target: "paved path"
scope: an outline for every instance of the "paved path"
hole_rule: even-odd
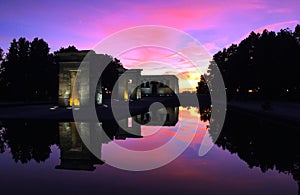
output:
[[[286,121],[300,124],[300,103],[292,102],[286,102],[272,101],[270,102],[271,108],[266,110],[265,111],[262,107],[263,101],[231,101],[226,104],[228,104],[227,108],[230,110],[231,109],[238,110],[254,114],[260,117],[272,118],[275,120],[284,120]]]
[[[71,108],[63,108],[58,106],[54,104],[48,104],[34,105],[14,104],[12,103],[8,105],[0,106],[0,120],[18,120],[16,119],[25,120],[45,120],[68,121],[74,121],[73,113]],[[135,115],[140,113],[144,113],[148,111],[148,107],[154,102],[161,102],[168,106],[176,105],[176,101],[171,98],[144,98],[143,100],[130,102],[130,109],[131,115]],[[104,105],[96,108],[97,113],[100,120],[110,120],[115,119],[111,111],[110,104],[108,100],[104,101]],[[127,115],[128,111],[128,108],[124,101],[115,101],[116,106],[118,109],[119,114],[125,118],[130,116]],[[87,114],[85,120],[90,119]]]

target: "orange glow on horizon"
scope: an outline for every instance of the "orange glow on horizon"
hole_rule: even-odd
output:
[[[181,93],[185,91],[195,92],[199,81],[200,81],[200,75],[206,72],[210,60],[211,60],[210,56],[206,53],[205,48],[201,46],[194,46],[192,43],[190,47],[184,48],[184,52],[189,53],[197,57],[195,60],[199,64],[195,65],[183,56],[182,57],[181,52],[174,53],[174,51],[170,51],[166,49],[154,47],[142,47],[133,49],[125,52],[116,57],[122,61],[124,67],[130,69],[143,69],[141,75],[176,75],[179,80],[179,92]]]

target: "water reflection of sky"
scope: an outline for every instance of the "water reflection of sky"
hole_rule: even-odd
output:
[[[198,156],[201,139],[205,131],[206,124],[199,122],[196,136],[186,151],[171,163],[165,166],[154,170],[141,172],[132,172],[117,169],[106,164],[97,166],[96,170],[92,172],[84,171],[78,171],[58,170],[54,167],[60,163],[60,151],[57,145],[51,147],[52,152],[50,158],[43,163],[38,163],[33,160],[26,164],[16,163],[11,159],[11,155],[8,151],[0,155],[0,171],[1,175],[0,180],[0,194],[73,194],[102,193],[139,194],[143,193],[154,194],[162,193],[183,194],[286,194],[297,194],[297,184],[290,175],[270,170],[263,174],[259,168],[254,168],[250,169],[244,161],[240,160],[238,156],[215,146],[212,149],[208,154],[203,157]],[[165,127],[156,134],[140,139],[128,139],[116,142],[121,145],[132,149],[143,150],[147,150],[163,144],[175,133],[178,124],[174,127]],[[192,122],[198,121],[199,115],[196,108],[180,108],[179,121],[187,119]],[[147,131],[148,127],[144,126],[141,131]]]
[[[186,140],[189,136],[195,136],[191,146],[200,143],[202,137],[206,131],[207,122],[201,122],[199,117],[198,108],[194,107],[179,107],[179,114],[178,121],[175,126],[165,126],[161,127],[159,126],[155,126],[141,125],[141,135],[144,137],[140,139],[132,138],[127,138],[126,141],[122,140],[115,140],[114,142],[123,147],[130,149],[139,151],[150,150],[159,147],[163,145],[167,142],[173,137],[181,141],[188,141]],[[196,130],[196,134],[194,135],[192,133],[190,130],[194,130],[192,129]],[[105,151],[105,144],[103,148]]]

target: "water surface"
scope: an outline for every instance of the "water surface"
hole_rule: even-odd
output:
[[[216,144],[208,154],[203,157],[198,157],[198,152],[204,132],[210,131],[208,127],[209,109],[201,109],[201,115],[197,107],[181,107],[177,110],[172,109],[173,115],[169,117],[163,128],[156,130],[157,124],[143,125],[133,134],[129,134],[121,130],[116,123],[112,121],[101,124],[110,138],[120,146],[139,151],[148,150],[161,146],[174,136],[183,142],[186,136],[176,133],[182,122],[190,123],[190,128],[196,128],[196,135],[187,149],[177,158],[169,164],[154,170],[137,172],[117,169],[105,163],[105,155],[109,154],[111,141],[107,140],[100,144],[101,160],[97,159],[83,144],[76,130],[74,123],[70,122],[20,121],[1,121],[0,158],[0,188],[0,194],[85,194],[89,193],[142,194],[298,194],[299,156],[297,139],[295,129],[259,120],[255,117],[234,113],[228,114],[225,126]],[[127,120],[127,125],[131,125],[131,120],[135,120],[145,124],[150,116],[144,115]],[[290,154],[286,154],[279,149],[291,148]],[[119,154],[117,159],[129,161],[124,155]],[[190,132],[188,125],[182,132]],[[215,141],[214,132],[210,132],[213,141]],[[154,160],[162,156],[150,156]]]

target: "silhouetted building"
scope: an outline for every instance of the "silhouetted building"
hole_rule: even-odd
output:
[[[143,96],[172,96],[179,93],[178,78],[174,75],[143,75],[141,78],[142,83],[141,88],[142,97]]]

